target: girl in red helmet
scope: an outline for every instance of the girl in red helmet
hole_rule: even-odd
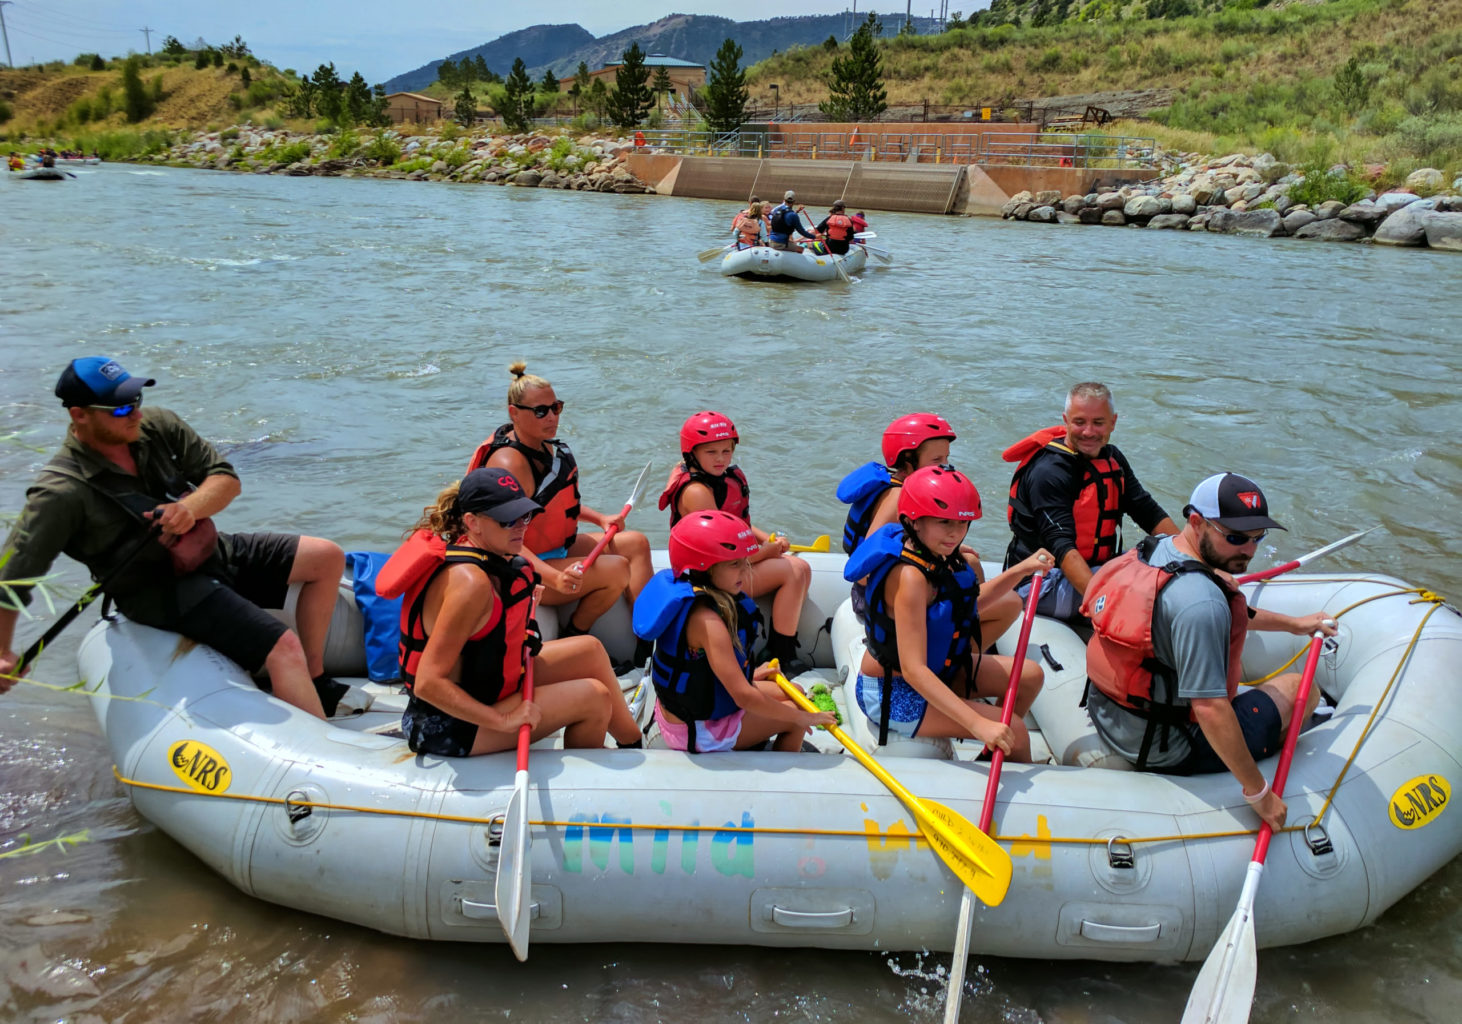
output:
[[[950,464],[950,444],[957,436],[948,421],[936,414],[914,413],[893,420],[882,436],[883,463],[869,462],[844,478],[837,490],[839,500],[851,506],[843,532],[843,548],[850,556],[865,539],[889,524],[897,521],[900,489],[904,480],[913,472],[926,467]],[[1013,590],[1000,596],[983,595],[980,601],[982,633],[992,642],[1004,633],[1020,615],[1022,609],[1019,597]],[[960,551],[980,582],[985,580],[977,551],[967,545],[961,545]],[[863,588],[855,582],[852,596],[855,611],[862,618],[865,604]]]
[[[746,749],[775,736],[774,750],[797,752],[809,727],[834,724],[833,714],[801,712],[771,680],[773,672],[768,663],[755,667],[752,653],[762,616],[747,592],[753,574],[749,563],[761,548],[751,527],[741,518],[721,510],[693,511],[677,520],[669,536],[670,569],[656,574],[642,592],[634,608],[633,623],[636,635],[655,644],[650,671],[657,695],[656,719],[668,747],[694,753]]]
[[[811,581],[811,568],[804,560],[789,555],[790,542],[784,537],[775,538],[751,525],[749,514],[749,485],[742,470],[732,463],[739,436],[730,418],[713,411],[702,411],[687,419],[679,432],[682,463],[673,470],[659,501],[659,509],[669,509],[672,528],[689,513],[719,509],[737,517],[749,527],[760,548],[749,557],[753,567],[747,591],[752,598],[772,593],[771,628],[764,653],[767,659],[778,658],[786,675],[793,676],[808,667],[797,656],[797,628]]]
[[[955,469],[935,466],[911,472],[898,493],[898,520],[869,536],[846,564],[845,579],[866,579],[866,651],[854,686],[857,706],[878,727],[880,744],[886,743],[890,733],[905,736],[971,737],[1003,750],[1013,760],[1030,760],[1029,736],[1022,720],[1043,683],[1042,668],[1032,660],[1023,665],[1011,726],[1001,725],[999,708],[976,698],[1003,695],[1012,665],[1010,658],[984,655],[978,608],[983,599],[1004,596],[1024,577],[1051,564],[1049,553],[1039,550],[1026,561],[982,584],[959,551],[971,522],[980,516],[980,500],[973,483]]]

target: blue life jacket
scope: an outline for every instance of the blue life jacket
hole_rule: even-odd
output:
[[[695,722],[720,719],[734,713],[739,707],[718,679],[704,652],[694,653],[687,648],[685,637],[688,618],[703,592],[688,581],[676,579],[668,569],[654,574],[634,602],[632,624],[636,636],[655,642],[650,674],[659,700],[666,710],[688,725],[689,751],[695,752]],[[737,623],[737,660],[748,682],[753,676],[752,653],[761,621],[760,611],[749,597],[742,593],[738,598]]]
[[[869,462],[848,474],[839,484],[836,493],[838,500],[851,506],[843,531],[842,546],[846,554],[852,555],[864,539],[877,504],[890,487],[897,486],[892,480],[889,468],[881,462]]]
[[[952,683],[965,671],[967,691],[973,680],[973,655],[982,649],[978,605],[979,582],[973,570],[957,553],[942,562],[930,561],[904,549],[905,530],[899,522],[885,525],[869,537],[845,563],[844,577],[852,582],[867,576],[865,634],[867,649],[883,669],[879,744],[886,744],[891,697],[891,676],[900,670],[893,612],[886,604],[884,585],[890,572],[899,564],[911,564],[920,570],[936,592],[927,612],[926,665],[946,684]]]
[[[400,624],[402,597],[389,599],[379,596],[376,590],[376,577],[390,556],[383,552],[355,551],[346,554],[347,568],[351,571],[354,598],[363,618],[366,665],[369,678],[376,682],[388,682],[400,679],[402,674],[399,660]]]

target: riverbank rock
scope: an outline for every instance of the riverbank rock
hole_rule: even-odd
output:
[[[1325,241],[1355,241],[1365,237],[1366,233],[1365,228],[1354,222],[1337,219],[1317,220],[1298,229],[1293,236],[1298,239],[1311,239]]]
[[[1190,219],[1188,215],[1176,213],[1167,213],[1154,216],[1148,221],[1147,228],[1152,229],[1159,229],[1178,230],[1186,227]]]
[[[1375,205],[1389,214],[1418,201],[1421,197],[1408,192],[1388,192],[1374,198]]]
[[[1100,223],[1104,225],[1113,226],[1122,226],[1126,224],[1126,218],[1121,209],[1113,208],[1104,211],[1101,215]]]
[[[1318,219],[1323,220],[1328,220],[1336,217],[1346,208],[1346,204],[1342,203],[1337,200],[1329,200],[1320,204],[1314,211]]]
[[[1418,246],[1426,244],[1426,223],[1428,218],[1435,216],[1434,203],[1429,200],[1419,199],[1390,214],[1377,228],[1372,239],[1378,244],[1396,246]]]
[[[1130,220],[1146,220],[1162,213],[1162,205],[1158,197],[1144,195],[1131,198],[1124,204],[1122,212]]]
[[[529,170],[525,170],[518,173],[512,177],[511,182],[514,185],[526,187],[536,187],[542,182],[542,176],[537,172]]]
[[[1442,170],[1434,168],[1422,168],[1412,172],[1406,179],[1405,187],[1414,192],[1422,192],[1433,193],[1442,189],[1445,181]]]
[[[1426,242],[1430,248],[1462,252],[1462,212],[1434,212],[1425,222]]]
[[[1226,210],[1212,213],[1207,223],[1207,230],[1216,233],[1251,235],[1270,237],[1283,233],[1283,221],[1279,214],[1272,209],[1238,211]]]
[[[1372,201],[1361,201],[1345,208],[1338,215],[1341,220],[1345,220],[1371,228],[1380,223],[1387,215],[1388,211],[1378,206]]]
[[[1294,235],[1297,231],[1316,220],[1315,214],[1307,210],[1300,210],[1288,214],[1283,217],[1283,224],[1284,230],[1287,234]]]

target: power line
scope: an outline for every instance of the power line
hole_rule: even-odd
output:
[[[4,36],[4,43],[6,51],[7,63],[13,70],[14,66],[10,52],[10,48],[8,40],[8,33],[5,29],[4,22],[4,13],[3,8],[8,4],[13,4],[14,0],[0,0],[0,36]]]

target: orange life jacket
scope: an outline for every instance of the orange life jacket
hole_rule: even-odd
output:
[[[752,246],[759,242],[763,225],[760,218],[751,217],[744,211],[738,214],[733,223],[733,229],[737,232],[739,243],[746,246]]]
[[[749,508],[749,485],[743,472],[736,466],[730,466],[723,476],[714,476],[699,470],[693,471],[683,463],[673,471],[665,489],[659,498],[658,507],[662,510],[670,508],[672,528],[682,517],[678,507],[678,500],[682,491],[692,482],[699,482],[710,488],[717,508],[737,516],[750,525]]]
[[[1058,425],[1038,431],[1006,449],[1002,455],[1004,461],[1018,463],[1010,486],[1007,522],[1013,521],[1017,511],[1028,516],[1031,512],[1019,494],[1021,481],[1033,460],[1048,453],[1059,453],[1079,460],[1082,471],[1081,483],[1073,508],[1076,549],[1093,569],[1111,560],[1119,548],[1125,479],[1121,463],[1114,457],[1105,455],[1089,460],[1064,444],[1066,426]]]
[[[827,238],[838,241],[847,240],[851,238],[853,227],[853,219],[843,214],[832,214],[827,220],[828,227],[827,232]]]
[[[1090,683],[1110,699],[1149,722],[1136,767],[1144,770],[1153,735],[1160,726],[1163,731],[1161,749],[1166,749],[1167,729],[1193,719],[1191,708],[1175,707],[1177,679],[1168,687],[1166,701],[1155,704],[1152,699],[1153,669],[1172,668],[1157,661],[1152,636],[1152,622],[1156,601],[1167,584],[1182,573],[1197,572],[1203,574],[1222,590],[1230,608],[1226,689],[1230,701],[1236,694],[1241,675],[1241,661],[1249,620],[1245,595],[1230,587],[1207,566],[1196,560],[1181,560],[1158,567],[1147,562],[1160,540],[1151,536],[1099,569],[1090,580],[1080,612],[1090,618],[1094,632],[1087,647],[1087,672]]]
[[[414,689],[415,676],[428,639],[424,624],[425,599],[430,584],[443,569],[454,564],[474,564],[490,578],[497,598],[486,624],[465,641],[460,657],[460,686],[475,699],[489,706],[516,692],[525,666],[531,597],[538,578],[523,558],[508,559],[473,547],[447,543],[426,529],[416,531],[388,560],[377,576],[377,592],[385,598],[402,597],[399,655],[403,677],[408,690]]]
[[[532,519],[525,535],[524,546],[535,555],[572,545],[577,536],[577,524],[581,509],[576,460],[565,443],[557,439],[548,440],[550,452],[529,448],[511,437],[511,424],[504,424],[495,431],[494,435],[479,446],[470,460],[467,472],[485,466],[493,453],[507,446],[521,453],[528,462],[533,476],[533,497],[545,510]]]

